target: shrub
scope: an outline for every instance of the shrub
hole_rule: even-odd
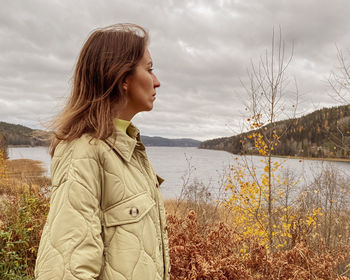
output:
[[[174,215],[168,215],[168,220],[171,268],[171,279],[199,279],[203,280],[210,279],[226,280],[231,279],[256,279],[265,280],[278,279],[282,280],[287,279],[324,279],[331,280],[340,279],[345,280],[350,278],[346,277],[345,264],[350,259],[349,246],[345,247],[340,251],[329,251],[324,247],[319,253],[314,251],[304,242],[297,243],[292,249],[270,252],[256,239],[247,238],[235,231],[228,225],[222,222],[211,225],[206,225],[204,229],[200,229],[195,211],[190,211],[186,218],[179,218]],[[338,267],[343,267],[342,276],[337,274]]]
[[[36,182],[41,182],[41,185],[29,184],[22,181],[18,178],[6,178],[0,181],[1,192],[0,201],[0,279],[4,280],[29,279],[34,279],[34,269],[37,252],[42,230],[49,207],[47,192],[49,185],[49,179],[37,178]]]

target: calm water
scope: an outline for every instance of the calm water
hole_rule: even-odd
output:
[[[217,192],[219,185],[223,177],[231,165],[239,163],[244,164],[244,158],[222,151],[208,150],[184,147],[147,147],[147,153],[154,168],[159,175],[165,179],[162,185],[162,192],[164,197],[169,198],[174,198],[178,196],[185,179],[189,179],[190,183],[196,180],[210,186],[213,193]],[[350,163],[334,162],[325,162],[309,160],[287,159],[274,158],[274,161],[280,162],[283,166],[282,171],[288,168],[293,171],[296,177],[308,183],[323,166],[331,166],[337,169],[342,173],[349,173],[350,169]],[[32,148],[9,148],[9,155],[10,159],[18,159],[25,158],[42,161],[47,170],[47,176],[49,176],[50,157],[46,147],[36,147]],[[255,165],[257,174],[262,172],[264,164],[261,162],[262,158],[257,156],[246,157],[247,160]]]

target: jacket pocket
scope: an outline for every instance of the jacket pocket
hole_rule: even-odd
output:
[[[155,202],[147,192],[143,192],[136,195],[130,197],[116,204],[111,206],[105,210],[103,215],[104,217],[105,226],[109,227],[123,225],[137,222],[141,220],[149,211],[155,204]]]

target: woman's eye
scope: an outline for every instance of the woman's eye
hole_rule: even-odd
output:
[[[155,69],[151,68],[147,71],[152,72],[153,72],[153,70]]]

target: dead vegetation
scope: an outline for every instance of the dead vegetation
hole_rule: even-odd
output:
[[[302,236],[303,230],[296,233],[300,236],[292,246],[273,251],[269,251],[261,242],[258,237],[243,235],[240,228],[233,221],[234,212],[223,206],[203,184],[195,185],[187,183],[182,199],[166,200],[166,204],[171,264],[171,280],[189,279],[246,280],[256,279],[265,280],[310,279],[343,280],[350,279],[350,249],[349,242],[340,242],[330,249],[325,244],[321,235],[314,235],[312,231],[308,236]],[[48,192],[50,185],[50,179],[41,176],[43,169],[34,161],[6,161],[7,174],[0,179],[0,279],[8,280],[15,279],[33,279],[33,273],[36,255],[42,230],[49,207],[48,198]],[[344,234],[338,230],[330,233]],[[336,211],[332,214],[337,216]],[[348,214],[344,212],[343,216]]]
[[[292,249],[268,252],[264,246],[260,244],[258,239],[244,237],[226,223],[219,221],[214,224],[200,224],[197,219],[197,214],[192,210],[183,219],[169,213],[168,220],[171,266],[171,280],[179,279],[216,279],[220,280],[239,279],[245,280],[256,279],[264,280],[291,279],[323,279],[327,280],[336,279],[349,280],[349,268],[345,265],[350,262],[349,246],[345,246],[338,250],[329,251],[323,246],[321,251],[315,251],[304,242],[297,243]]]

